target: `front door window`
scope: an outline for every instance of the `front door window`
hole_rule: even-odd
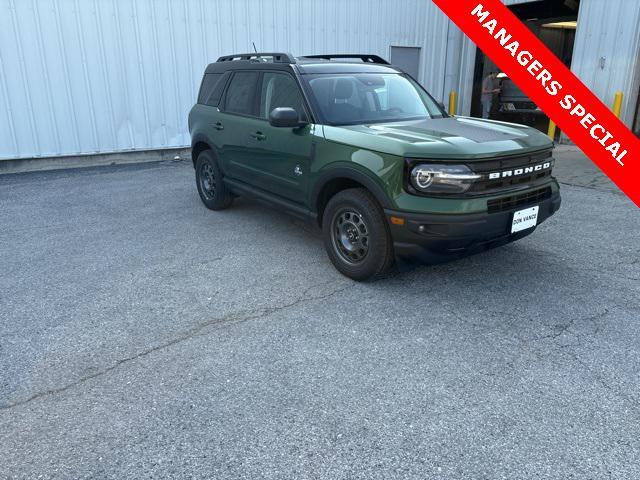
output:
[[[287,107],[295,109],[303,119],[304,115],[303,99],[299,88],[296,82],[292,76],[284,73],[269,72],[265,72],[263,76],[260,107],[260,117],[267,120],[273,109],[280,107]]]

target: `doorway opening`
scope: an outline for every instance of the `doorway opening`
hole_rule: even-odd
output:
[[[478,48],[475,65],[471,115],[478,117],[487,116],[483,108],[482,99],[483,83],[492,72],[497,72],[497,79],[490,81],[486,81],[485,85],[495,85],[500,93],[485,94],[485,104],[488,106],[488,118],[503,121],[528,125],[546,133],[549,126],[549,118],[521,91],[519,87],[486,56]],[[509,7],[527,26],[567,67],[571,67],[578,20],[580,0],[542,0]]]

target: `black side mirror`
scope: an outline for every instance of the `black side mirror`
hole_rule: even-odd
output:
[[[442,111],[443,109],[446,113],[447,109],[445,105],[444,102],[440,101],[436,103],[439,103],[437,104],[441,107]]]
[[[269,116],[269,122],[273,127],[294,128],[302,126],[306,124],[306,122],[301,121],[298,113],[295,109],[288,107],[279,107],[272,110]]]

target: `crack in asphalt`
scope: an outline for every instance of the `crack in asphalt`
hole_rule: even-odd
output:
[[[604,311],[598,313],[594,315],[576,319],[577,318],[571,318],[566,324],[557,324],[551,327],[556,331],[550,334],[538,338],[541,339],[552,339],[554,340],[566,333],[576,336],[581,336],[581,333],[573,333],[569,330],[575,325],[576,320],[579,320],[584,323],[589,322],[595,323],[609,314],[609,309],[605,307]],[[595,330],[590,336],[594,336],[601,330],[597,326]],[[558,345],[562,348],[564,346]]]
[[[605,193],[611,193],[615,194],[619,196],[625,196],[624,193],[614,188],[608,189],[586,185],[577,184],[571,183],[564,181],[557,182],[563,185],[568,186],[588,189],[597,191]],[[614,187],[616,185],[612,184]]]
[[[624,401],[630,404],[636,411],[636,416],[640,411],[640,400],[616,386],[612,384],[601,374],[595,371],[579,357],[577,353],[571,349],[584,346],[579,337],[593,337],[599,334],[601,330],[597,322],[607,316],[610,312],[609,308],[604,308],[604,310],[593,315],[575,318],[571,318],[567,323],[550,326],[552,325],[545,325],[546,327],[556,329],[551,333],[530,339],[518,338],[524,346],[534,342],[549,340],[558,347],[558,352],[569,357],[578,364],[594,379],[605,389]],[[589,333],[572,332],[571,330],[578,322],[583,323],[592,323],[596,325],[593,331]],[[578,343],[574,344],[564,345],[558,342],[558,338],[565,334],[578,338]],[[491,313],[507,316],[512,316],[514,312],[496,311],[492,310]],[[512,325],[513,321],[507,324]]]
[[[595,330],[589,334],[571,332],[571,327],[574,326],[577,320],[588,322],[596,323],[609,314],[609,309],[605,308],[603,312],[582,318],[572,319],[567,323],[559,326],[561,331],[539,338],[540,339],[551,339],[555,345],[559,347],[560,351],[567,355],[577,363],[603,387],[607,390],[630,404],[638,411],[640,411],[640,401],[632,395],[627,393],[620,388],[610,383],[599,373],[595,371],[579,357],[577,353],[570,349],[583,346],[579,338],[585,336],[596,336],[600,331],[600,327],[596,325]],[[564,333],[570,334],[578,338],[578,343],[570,345],[563,345],[555,341]]]
[[[194,326],[175,338],[142,351],[136,354],[119,360],[107,367],[57,388],[53,388],[36,393],[22,400],[0,406],[0,413],[26,404],[41,398],[62,393],[74,387],[113,371],[122,366],[149,355],[205,334],[203,330],[215,326],[222,328],[253,320],[257,320],[286,309],[292,308],[300,304],[313,301],[324,300],[356,286],[354,281],[327,294],[308,297],[310,291],[334,282],[325,282],[309,286],[295,301],[282,305],[262,308],[246,311],[233,312],[222,317],[209,320]]]
[[[582,368],[604,388],[615,395],[631,404],[636,410],[636,415],[640,409],[640,401],[632,395],[625,392],[621,389],[609,383],[603,376],[592,369],[589,365],[579,358],[579,356],[574,352],[565,350],[565,353],[577,363],[582,366]]]

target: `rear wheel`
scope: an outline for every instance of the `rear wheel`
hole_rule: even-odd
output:
[[[231,204],[233,200],[233,196],[224,184],[222,173],[213,154],[209,149],[200,153],[196,162],[196,181],[199,194],[202,201],[206,207],[212,210],[220,210],[228,208]]]
[[[340,192],[330,199],[323,214],[323,235],[326,250],[334,266],[343,274],[355,280],[360,281],[374,279],[383,275],[390,269],[394,262],[393,244],[383,211],[373,196],[367,191],[363,189],[349,189]]]

